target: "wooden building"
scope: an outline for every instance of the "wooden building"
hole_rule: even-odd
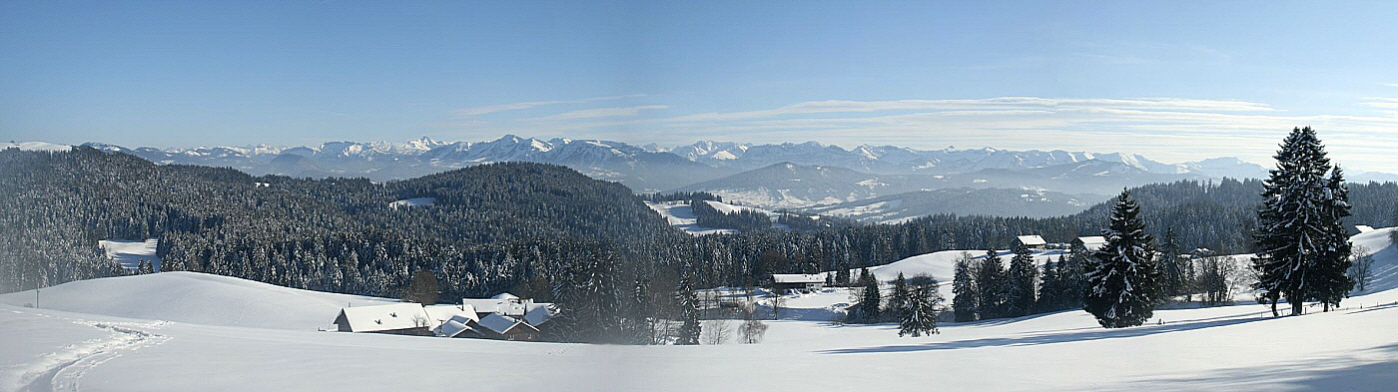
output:
[[[393,304],[351,307],[342,308],[334,322],[337,326],[338,331],[347,332],[364,332],[429,336],[433,335],[431,330],[432,320],[421,305],[416,303],[400,303]]]

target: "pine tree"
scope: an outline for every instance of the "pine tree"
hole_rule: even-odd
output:
[[[1159,294],[1158,277],[1153,259],[1154,251],[1150,237],[1145,231],[1138,204],[1130,198],[1129,190],[1123,190],[1112,212],[1109,228],[1103,232],[1108,241],[1102,248],[1096,251],[1087,269],[1087,289],[1084,294],[1085,310],[1094,315],[1104,328],[1117,328],[1140,325],[1151,317]]]
[[[1310,127],[1294,129],[1283,142],[1276,156],[1277,167],[1269,171],[1269,179],[1264,182],[1264,203],[1258,212],[1258,225],[1254,236],[1256,251],[1252,266],[1259,279],[1255,286],[1261,293],[1261,297],[1271,302],[1273,314],[1277,316],[1276,305],[1283,295],[1292,306],[1292,315],[1300,315],[1305,299],[1319,299],[1327,305],[1338,304],[1340,299],[1352,286],[1352,280],[1343,276],[1344,268],[1337,275],[1334,270],[1342,266],[1348,267],[1349,244],[1339,220],[1348,214],[1347,194],[1340,172],[1331,173],[1332,168],[1323,146]]]
[[[1328,311],[1332,307],[1338,307],[1342,299],[1348,297],[1349,292],[1353,290],[1355,283],[1348,273],[1352,263],[1352,245],[1348,240],[1348,233],[1343,223],[1344,218],[1350,216],[1348,198],[1348,192],[1341,169],[1337,164],[1331,172],[1326,184],[1323,200],[1327,218],[1324,224],[1326,246],[1321,247],[1315,264],[1316,272],[1307,275],[1314,280],[1306,284],[1311,290],[1308,298],[1322,302],[1324,311]]]
[[[921,283],[910,289],[908,301],[905,308],[901,311],[899,337],[909,335],[916,337],[938,333],[937,328],[937,308],[941,306],[943,300],[937,288],[938,284],[934,278],[926,276],[926,282]],[[915,279],[921,281],[925,279]]]
[[[872,275],[865,273],[863,281],[863,291],[861,300],[859,304],[859,314],[861,322],[870,323],[874,323],[880,321],[881,296],[879,289],[877,278]]]
[[[1034,310],[1036,305],[1035,286],[1037,271],[1034,262],[1032,250],[1021,244],[1015,248],[1015,255],[1012,259],[1006,277],[1005,307],[1007,317],[1017,317],[1027,315]]]
[[[912,294],[909,290],[908,285],[903,273],[899,271],[899,274],[893,283],[893,287],[887,302],[885,314],[887,314],[887,318],[901,319],[907,310],[912,299]]]
[[[1042,268],[1037,311],[1042,312],[1047,312],[1059,310],[1062,302],[1059,296],[1062,289],[1062,283],[1058,275],[1058,269],[1057,264],[1050,260],[1045,262]],[[1060,256],[1060,263],[1062,260],[1062,256]]]
[[[681,325],[677,333],[675,344],[680,345],[698,345],[702,327],[699,321],[699,304],[693,284],[692,267],[686,262],[680,274],[680,278],[675,295],[677,305],[680,311]]]
[[[953,302],[953,309],[956,322],[974,321],[978,319],[977,313],[978,303],[978,291],[974,277],[976,273],[974,269],[974,259],[968,252],[963,252],[956,263],[952,290],[954,295]]]
[[[1162,299],[1167,299],[1184,294],[1184,276],[1179,257],[1181,246],[1173,227],[1167,227],[1166,232],[1162,240],[1161,249],[1162,254],[1158,264],[1162,275]]]
[[[996,251],[992,249],[987,252],[986,258],[982,260],[978,268],[975,280],[978,292],[977,300],[980,319],[1000,318],[1004,316],[1004,290],[1005,282],[1002,262]]]

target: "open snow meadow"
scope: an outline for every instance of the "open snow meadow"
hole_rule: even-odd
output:
[[[315,390],[338,391],[439,390],[450,384],[473,390],[839,390],[856,386],[876,390],[1300,390],[1389,391],[1398,380],[1398,308],[1398,251],[1388,240],[1391,228],[1364,232],[1351,240],[1373,252],[1375,275],[1369,291],[1344,300],[1343,308],[1326,313],[1310,307],[1304,316],[1273,318],[1245,292],[1232,307],[1160,309],[1146,326],[1105,330],[1085,311],[1066,311],[1019,318],[940,324],[940,335],[899,338],[895,324],[841,325],[830,320],[849,299],[846,290],[836,289],[787,297],[783,319],[772,321],[762,343],[688,346],[630,346],[518,342],[325,332],[340,307],[396,302],[388,299],[298,290],[222,276],[177,272],[77,281],[42,289],[36,309],[34,290],[0,295],[0,330],[6,331],[0,357],[0,391]],[[873,270],[880,278],[928,271],[948,282],[954,251],[911,258]]]

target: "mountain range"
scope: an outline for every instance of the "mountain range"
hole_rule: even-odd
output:
[[[706,141],[670,148],[654,145],[636,146],[616,141],[526,138],[508,135],[495,140],[478,142],[444,142],[427,138],[401,143],[377,142],[330,142],[315,146],[283,147],[264,145],[239,147],[159,148],[133,148],[97,143],[85,144],[102,150],[124,152],[159,163],[230,167],[255,175],[274,174],[296,177],[364,177],[380,182],[405,179],[491,162],[521,161],[564,165],[594,178],[622,183],[636,192],[707,191],[736,202],[768,208],[802,209],[860,202],[891,195],[947,189],[1007,189],[1016,192],[1050,192],[1065,195],[1050,199],[1087,204],[1103,200],[1125,187],[1187,179],[1262,178],[1268,173],[1262,166],[1228,157],[1173,164],[1158,162],[1136,154],[1028,150],[1016,151],[990,148],[922,150],[903,147],[862,145],[848,149],[817,143],[754,144]],[[1393,180],[1398,175],[1362,174],[1351,179]]]

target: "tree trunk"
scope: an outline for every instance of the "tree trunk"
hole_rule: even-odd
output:
[[[1292,314],[1293,316],[1300,315],[1302,314],[1303,302],[1296,302],[1292,303]]]
[[[1270,299],[1271,308],[1274,318],[1279,316],[1279,314],[1277,308],[1277,299],[1273,298]]]

